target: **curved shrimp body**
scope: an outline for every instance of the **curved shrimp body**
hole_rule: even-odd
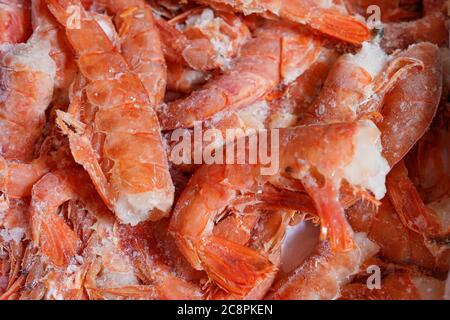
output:
[[[239,56],[230,68],[223,74],[210,81],[202,88],[194,92],[187,98],[175,101],[170,103],[159,110],[159,117],[164,130],[168,130],[180,127],[192,127],[195,121],[204,121],[220,111],[228,109],[232,109],[251,104],[259,99],[269,92],[284,78],[294,80],[314,63],[320,53],[320,42],[311,36],[300,33],[291,26],[283,24],[270,24],[257,31],[255,38],[246,43],[242,48]]]
[[[181,251],[194,268],[205,271],[221,288],[236,294],[243,294],[273,271],[273,267],[266,258],[246,248],[211,234],[217,216],[242,195],[264,193],[264,186],[268,183],[281,188],[286,187],[282,181],[281,176],[287,176],[300,181],[306,191],[312,199],[321,220],[323,238],[329,238],[334,249],[339,250],[347,250],[353,247],[352,232],[345,219],[342,205],[338,202],[341,179],[346,179],[351,184],[369,188],[379,197],[383,197],[384,189],[383,179],[388,170],[387,163],[379,156],[380,150],[378,131],[370,121],[357,123],[302,127],[284,129],[280,131],[279,168],[273,176],[262,176],[259,165],[213,165],[201,167],[194,175],[180,197],[174,209],[170,227]],[[370,145],[371,154],[378,159],[365,168],[359,168],[354,162],[357,158],[362,144]],[[234,263],[247,266],[248,273],[236,272],[233,268]],[[224,267],[227,261],[235,261],[231,266]],[[318,179],[324,179],[322,183]]]
[[[346,300],[440,300],[444,299],[444,282],[432,277],[416,272],[408,270],[399,270],[389,274],[382,279],[381,284],[381,288],[373,290],[369,289],[366,283],[353,283],[349,284],[343,288],[341,299]]]
[[[345,7],[332,4],[325,0],[315,1],[285,1],[279,0],[263,1],[227,0],[200,0],[199,2],[211,5],[225,8],[230,7],[234,10],[248,14],[254,13],[278,17],[285,20],[307,26],[313,30],[336,39],[353,44],[359,45],[370,38],[370,33],[368,28],[364,22],[360,21],[346,12]]]
[[[249,29],[238,17],[231,13],[222,11],[215,11],[209,8],[197,8],[183,13],[179,16],[173,18],[166,24],[162,21],[160,22],[164,32],[172,36],[165,40],[165,45],[173,51],[169,58],[175,53],[178,57],[182,56],[184,60],[193,70],[208,71],[218,68],[225,69],[229,66],[232,58],[236,55],[243,44],[250,39],[251,35]],[[175,40],[174,45],[172,45],[172,40]],[[176,36],[176,40],[172,38]]]
[[[365,261],[376,254],[378,250],[378,246],[369,240],[365,233],[358,233],[354,235],[355,246],[352,250],[344,252],[337,252],[331,249],[329,243],[321,243],[314,253],[310,256],[296,269],[281,279],[270,289],[273,291],[268,294],[267,299],[314,300],[325,300],[336,299],[340,297],[341,291],[346,283],[350,282],[352,277],[360,272],[360,268]]]
[[[121,47],[121,53],[127,62],[130,70],[136,74],[140,79],[148,94],[151,105],[155,107],[162,102],[165,94],[167,73],[159,32],[154,20],[151,8],[142,0],[123,0],[119,1],[105,0],[99,0],[95,2],[96,7],[103,8],[109,13],[115,16],[115,23],[119,32]]]
[[[438,47],[429,43],[422,43],[413,45],[399,55],[401,57],[407,57],[419,60],[423,65],[423,69],[410,74],[406,77],[402,76],[393,89],[385,96],[381,113],[384,120],[378,125],[382,135],[383,155],[392,167],[404,157],[421,137],[424,135],[436,113],[441,98],[442,88],[442,67]]]
[[[384,96],[392,88],[402,75],[406,74],[413,68],[422,67],[422,62],[418,59],[403,56],[397,57],[388,57],[378,45],[368,43],[364,43],[361,50],[356,55],[346,54],[340,57],[333,66],[317,99],[311,104],[299,124],[326,123],[348,121],[352,121],[368,114],[378,112],[381,108]]]
[[[51,101],[53,92],[55,72],[55,64],[48,54],[50,50],[48,43],[42,41],[38,42],[38,37],[33,36],[26,44],[18,44],[5,51],[1,56],[1,79],[2,83],[1,90],[2,101],[0,103],[0,126],[2,134],[0,136],[0,156],[8,160],[28,161],[32,159],[35,151],[35,144],[39,138],[45,121],[45,111]]]
[[[69,136],[72,153],[78,163],[82,164],[89,173],[104,201],[115,213],[121,222],[135,224],[150,218],[157,219],[169,212],[173,201],[174,190],[168,168],[168,164],[164,150],[158,120],[149,100],[147,92],[139,79],[129,68],[126,61],[112,44],[90,13],[86,12],[78,1],[48,1],[49,9],[66,28],[66,35],[78,57],[78,65],[85,80],[79,83],[80,90],[74,97],[72,110],[85,110],[92,109],[91,113],[77,113],[85,123],[79,121],[72,115],[59,112],[58,123]],[[80,28],[72,29],[68,19],[67,9],[73,5],[81,14]],[[100,150],[94,152],[94,146]]]
[[[63,102],[68,101],[69,89],[70,84],[73,82],[77,69],[73,54],[65,37],[64,33],[60,28],[58,23],[48,10],[45,0],[32,1],[32,23],[37,37],[42,41],[48,41],[50,44],[50,56],[54,61],[56,65],[55,88],[55,97]]]
[[[1,23],[0,28],[0,44],[12,44],[25,42],[31,33],[30,14],[30,8],[27,0],[5,0],[0,3],[0,19]]]

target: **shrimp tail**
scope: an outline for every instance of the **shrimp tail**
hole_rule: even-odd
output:
[[[365,23],[358,20],[354,17],[342,14],[333,9],[326,10],[322,9],[311,12],[310,21],[311,28],[318,30],[324,34],[352,44],[358,45],[370,39],[370,31]],[[295,12],[290,12],[291,16],[295,16]]]
[[[238,295],[243,296],[267,278],[271,274],[276,272],[276,268],[267,258],[253,250],[216,236],[211,236],[204,239],[199,255],[208,274],[218,286],[227,291]]]
[[[320,187],[313,177],[307,176],[302,179],[303,185],[315,203],[319,217],[321,221],[321,239],[324,240],[329,239],[332,249],[338,251],[347,251],[353,249],[354,245],[353,236],[353,231],[346,218],[344,209],[342,205],[339,201],[339,190],[333,182],[327,181]]]

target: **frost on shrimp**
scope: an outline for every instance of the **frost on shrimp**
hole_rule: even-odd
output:
[[[264,204],[265,188],[272,184],[280,189],[287,188],[280,175],[286,175],[302,183],[304,189],[312,199],[321,220],[323,239],[329,239],[333,250],[351,250],[354,246],[351,229],[344,216],[343,207],[338,201],[341,181],[346,180],[362,188],[369,188],[378,198],[384,195],[384,178],[390,168],[381,155],[380,134],[374,124],[369,121],[359,123],[301,127],[285,129],[280,132],[280,167],[275,175],[266,177],[262,176],[257,166],[243,165],[214,165],[201,167],[194,175],[175,206],[170,228],[176,238],[179,248],[194,268],[205,271],[223,289],[239,295],[245,294],[249,288],[259,284],[271,274],[273,267],[267,259],[245,247],[210,235],[216,218],[226,207],[241,195],[253,194],[261,197]],[[247,265],[248,275],[232,276],[233,266],[223,267],[228,261],[241,261],[242,265]],[[363,151],[374,157],[369,166],[361,166],[355,160],[359,160]],[[336,156],[335,151],[341,156]]]
[[[204,87],[192,93],[189,97],[172,102],[161,108],[158,113],[163,129],[169,130],[181,127],[187,128],[192,127],[195,121],[203,121],[209,119],[219,112],[239,108],[255,102],[273,89],[284,79],[300,75],[312,65],[320,55],[320,41],[312,36],[300,32],[291,25],[276,23],[268,23],[258,30],[256,36],[242,47],[240,54],[234,62],[232,67],[222,74],[209,81]]]
[[[333,66],[318,97],[309,107],[300,122],[301,124],[322,123],[350,121],[363,117],[380,110],[385,96],[399,80],[402,76],[417,68],[423,67],[421,61],[412,57],[398,56],[400,57],[386,55],[379,45],[365,42],[359,52],[355,54],[346,54],[340,57]]]
[[[264,2],[251,0],[201,0],[199,2],[223,9],[231,9],[237,11],[242,12],[246,15],[255,13],[270,17],[277,17],[295,23],[299,23],[323,34],[349,43],[358,45],[370,38],[369,30],[365,23],[347,13],[344,6],[335,4],[331,0],[311,1],[291,1],[273,0]]]
[[[48,1],[50,10],[65,27],[66,35],[73,49],[79,56],[78,63],[83,79],[78,84],[68,113],[58,112],[57,123],[69,137],[72,154],[78,163],[82,164],[89,173],[104,201],[122,222],[135,224],[148,219],[158,219],[168,214],[173,200],[174,191],[163,146],[158,120],[147,92],[140,77],[134,73],[130,64],[111,42],[91,13],[84,10],[79,1],[53,1]],[[81,13],[81,29],[71,29],[67,27],[68,19],[65,9],[71,4],[77,6]],[[97,146],[94,141],[104,141]],[[84,113],[79,110],[93,111]]]
[[[5,0],[0,3],[0,19],[1,23],[0,28],[0,45],[8,43],[11,44],[25,42],[31,33],[31,27],[29,19],[30,17],[30,8],[27,0]]]
[[[45,112],[52,98],[53,88],[56,69],[54,61],[49,57],[50,46],[48,42],[40,41],[37,36],[33,36],[26,44],[20,44],[4,49],[1,57],[2,83],[0,107],[0,126],[2,133],[0,137],[0,156],[8,160],[30,161],[35,151],[35,145],[43,129],[45,118]]]
[[[278,281],[272,288],[273,292],[269,293],[267,299],[285,299],[308,300],[327,300],[339,298],[344,285],[351,281],[352,277],[357,274],[365,261],[376,254],[379,248],[376,244],[370,241],[365,233],[358,233],[353,236],[356,244],[352,250],[345,252],[336,252],[331,249],[328,243],[321,243],[314,253],[310,256],[295,270]]]

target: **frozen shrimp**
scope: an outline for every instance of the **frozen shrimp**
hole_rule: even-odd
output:
[[[404,270],[399,270],[389,274],[382,279],[380,289],[369,289],[366,283],[352,283],[344,287],[341,299],[348,300],[442,300],[444,297],[444,282],[416,271]]]
[[[314,253],[310,256],[296,269],[278,281],[272,288],[267,297],[269,299],[321,300],[339,298],[342,293],[344,285],[351,281],[351,277],[358,273],[365,260],[375,255],[378,250],[378,246],[367,238],[366,234],[362,233],[358,233],[353,236],[356,244],[352,250],[345,252],[337,252],[331,249],[329,243],[325,242],[321,243]]]
[[[18,44],[11,47],[1,54],[1,67],[2,79],[1,94],[3,98],[0,104],[0,125],[2,133],[0,137],[0,156],[7,160],[30,161],[34,158],[35,146],[42,132],[45,121],[45,112],[52,99],[56,66],[54,62],[49,55],[50,47],[48,42],[40,41],[39,35],[35,34],[26,44]]]
[[[30,4],[28,0],[5,0],[0,3],[0,19],[1,23],[0,28],[0,44],[13,44],[25,42],[31,34],[30,11]]]
[[[233,109],[253,103],[273,89],[277,84],[285,79],[289,82],[294,80],[314,63],[320,54],[320,41],[309,35],[300,33],[291,26],[283,24],[270,24],[260,29],[253,39],[244,45],[239,56],[234,63],[232,67],[223,74],[210,81],[202,88],[192,93],[189,97],[172,102],[159,110],[159,116],[163,129],[167,130],[182,127],[192,127],[195,121],[204,121],[220,111]]]
[[[50,10],[65,27],[67,37],[72,47],[79,57],[77,61],[83,77],[78,84],[79,90],[73,99],[70,113],[58,112],[58,123],[69,137],[72,153],[76,161],[84,166],[90,175],[97,189],[105,202],[115,213],[121,222],[135,224],[150,218],[154,220],[168,214],[173,201],[174,190],[162,141],[158,120],[141,80],[131,71],[126,61],[113,45],[91,14],[83,9],[78,1],[48,1]],[[72,29],[68,22],[67,8],[72,5],[81,11],[80,29]],[[79,112],[89,110],[92,112]]]
[[[356,124],[338,124],[329,126],[301,127],[286,129],[280,133],[280,167],[278,173],[268,179],[277,186],[278,175],[282,173],[300,181],[306,191],[313,200],[322,224],[322,237],[330,239],[333,248],[337,250],[348,250],[353,247],[352,232],[343,215],[342,205],[337,201],[341,177],[347,176],[347,180],[354,185],[364,185],[369,188],[380,198],[384,192],[384,185],[368,183],[364,177],[374,174],[371,181],[382,181],[387,168],[386,162],[376,155],[380,151],[376,145],[377,130],[369,121]],[[274,267],[263,257],[244,247],[210,235],[211,230],[217,215],[241,194],[255,194],[264,190],[265,180],[260,174],[258,166],[244,165],[211,165],[201,167],[194,175],[180,197],[174,210],[170,229],[173,233],[181,251],[195,269],[206,271],[211,278],[221,287],[230,292],[241,294],[248,290],[251,284],[258,284]],[[361,169],[350,163],[357,157],[359,145],[363,140],[369,144],[375,159],[357,179],[355,173]],[[218,267],[230,259],[239,261],[248,266],[249,276],[233,272],[233,267]],[[319,187],[313,171],[325,178],[323,187]],[[340,149],[339,154],[344,156],[337,158],[330,156],[336,148]],[[233,251],[237,252],[235,258],[227,257]],[[336,161],[322,163],[323,159],[335,159]],[[293,156],[303,158],[302,162],[292,159]],[[349,166],[338,174],[335,170]],[[214,261],[223,255],[222,262]],[[328,174],[335,172],[334,179]],[[289,149],[295,147],[295,152]],[[326,157],[323,152],[330,155]],[[197,226],[193,230],[192,225]],[[222,275],[226,271],[227,276]],[[340,141],[336,140],[339,135]]]
[[[274,0],[261,2],[259,1],[227,0],[202,0],[198,2],[224,9],[230,8],[248,15],[253,13],[260,14],[270,17],[278,17],[288,21],[306,26],[327,36],[352,44],[359,45],[370,38],[370,31],[364,22],[349,14],[347,12],[344,6],[330,3],[326,1],[286,1]]]

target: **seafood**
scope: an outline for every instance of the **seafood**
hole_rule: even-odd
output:
[[[158,110],[158,115],[164,130],[168,130],[183,127],[192,127],[195,121],[204,121],[220,111],[234,109],[254,102],[269,92],[280,82],[284,80],[288,82],[293,81],[313,64],[320,54],[320,41],[309,35],[303,34],[297,31],[291,26],[283,24],[275,24],[271,23],[259,30],[255,37],[243,46],[240,55],[234,63],[232,68],[228,69],[225,73],[208,82],[204,87],[192,93],[189,97],[172,102]]]
[[[49,8],[59,22],[65,25],[66,35],[73,49],[79,55],[77,62],[84,79],[79,81],[80,90],[72,102],[72,114],[59,112],[58,123],[69,137],[72,153],[76,161],[83,165],[88,172],[106,204],[111,208],[122,222],[134,225],[150,218],[155,220],[168,214],[173,201],[174,190],[162,144],[160,129],[156,115],[141,80],[131,71],[126,61],[113,45],[89,12],[85,11],[78,1],[48,1]],[[80,10],[81,18],[79,29],[71,29],[68,23],[67,9],[71,4]],[[78,113],[90,106],[93,114]],[[100,159],[98,159],[94,147],[98,143]],[[90,37],[82,37],[86,33]],[[96,39],[93,46],[92,39]]]
[[[158,24],[164,35],[164,45],[167,58],[173,62],[179,64],[185,62],[192,70],[207,71],[219,68],[226,69],[243,44],[250,38],[250,33],[247,27],[238,17],[231,13],[219,11],[214,11],[208,8],[198,8],[184,13],[178,16],[173,18],[167,22],[160,20]],[[180,62],[180,56],[184,60]]]
[[[407,270],[400,270],[389,274],[382,279],[381,285],[381,289],[370,290],[366,284],[356,283],[348,284],[343,290],[341,299],[348,300],[442,300],[444,297],[444,283],[438,279],[415,272]]]
[[[31,34],[30,13],[29,0],[5,0],[0,3],[0,19],[1,23],[0,30],[0,44],[13,44],[25,42]]]
[[[345,0],[344,2],[351,13],[355,14],[359,14],[363,16],[373,13],[373,12],[369,10],[373,6],[377,6],[379,9],[381,14],[381,18],[383,22],[397,22],[399,21],[416,19],[420,17],[420,1],[412,0]]]
[[[386,95],[395,85],[402,75],[407,74],[409,70],[422,67],[422,62],[418,59],[406,56],[388,57],[379,46],[364,42],[362,49],[355,55],[347,54],[340,57],[333,66],[317,99],[308,107],[299,124],[325,123],[347,121],[351,121],[379,111]]]
[[[225,9],[229,7],[246,15],[254,13],[277,17],[292,22],[304,25],[323,34],[349,43],[358,45],[370,38],[370,33],[368,28],[365,23],[348,14],[345,9],[345,7],[324,1],[284,1],[278,0],[266,1],[222,0],[201,0],[198,2],[203,3],[216,7]]]
[[[48,42],[40,39],[39,35],[35,33],[25,44],[17,44],[3,51],[1,55],[1,70],[2,78],[0,110],[0,125],[2,134],[0,136],[0,156],[6,160],[31,161],[34,156],[35,148],[45,123],[45,112],[50,103],[52,98],[56,68],[54,61],[49,57],[50,46]]]
[[[123,1],[97,0],[95,3],[97,10],[103,9],[115,16],[115,23],[119,32],[121,53],[127,62],[130,70],[138,76],[147,92],[151,104],[154,108],[163,101],[166,87],[166,65],[163,56],[159,33],[156,26],[151,9],[143,0],[129,0]]]
[[[334,299],[339,298],[345,288],[344,285],[350,281],[352,276],[360,272],[360,268],[364,261],[377,253],[378,249],[377,245],[370,241],[364,233],[356,233],[354,237],[356,245],[352,250],[345,252],[336,252],[330,249],[329,243],[323,243],[318,247],[316,252],[309,257],[299,268],[295,269],[292,273],[281,279],[276,283],[267,297],[269,299],[323,300],[324,299]]]
[[[449,1],[445,0],[105,0],[1,0],[0,5],[0,300],[142,300],[175,299],[191,300],[329,299],[353,300],[402,299],[449,299],[450,279],[450,137],[449,130],[450,106]]]
[[[72,53],[68,43],[64,36],[63,32],[59,27],[58,23],[49,11],[44,0],[39,0],[35,1],[32,1],[32,16],[33,28],[40,41],[48,41],[50,44],[50,50],[49,54],[56,64],[56,69],[54,93],[54,100],[60,100],[64,104],[68,103],[69,87],[73,81],[77,72],[77,67]]]
[[[321,220],[323,238],[329,238],[333,249],[349,249],[354,247],[351,229],[344,218],[342,205],[336,201],[341,181],[345,177],[350,183],[371,189],[378,197],[382,197],[384,190],[381,182],[387,172],[387,164],[382,157],[376,156],[379,151],[377,144],[377,130],[370,121],[358,123],[311,127],[297,127],[280,132],[280,162],[277,174],[265,179],[261,175],[259,166],[253,165],[211,165],[200,168],[191,179],[179,199],[173,213],[170,229],[174,234],[181,251],[194,268],[206,271],[219,286],[237,294],[243,294],[249,284],[241,281],[254,281],[254,285],[260,282],[263,276],[273,271],[269,262],[256,253],[250,254],[249,249],[210,235],[211,230],[216,216],[235,200],[239,199],[239,195],[264,193],[265,182],[271,182],[276,186],[281,173],[289,177],[300,180],[305,190],[313,200]],[[370,153],[374,155],[373,162],[364,169],[351,162],[358,157],[358,145],[370,141]],[[255,276],[237,277],[233,282],[231,276],[240,274],[232,271],[232,266],[224,267],[224,263],[236,260],[242,265],[248,265],[248,272]],[[337,159],[339,163],[323,161],[330,158],[333,151],[339,149],[341,154],[345,154],[344,150],[348,150],[345,158]],[[236,257],[230,257],[217,261],[223,255],[236,251]],[[346,135],[346,142],[341,139],[338,146],[334,141],[335,137]],[[317,174],[324,179],[324,186],[318,187]],[[304,157],[302,161],[292,159],[293,155]],[[348,168],[338,174],[336,167]],[[193,222],[194,229],[187,221]],[[363,176],[355,172],[364,172]],[[311,130],[316,131],[311,136]],[[227,271],[227,276],[222,275]],[[315,147],[315,153],[311,152]]]

